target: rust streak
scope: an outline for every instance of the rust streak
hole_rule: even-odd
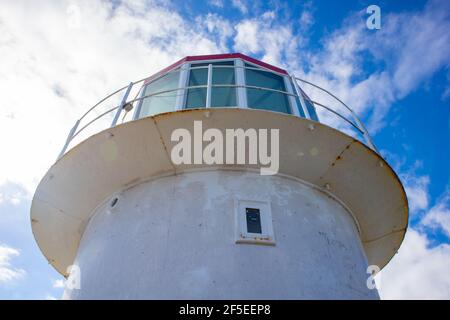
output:
[[[167,156],[170,161],[170,163],[175,173],[176,175],[177,173],[177,172],[176,168],[171,159],[171,157],[169,153],[168,149],[165,143],[160,130],[157,123],[156,118],[157,117],[151,117],[153,122],[154,122],[156,128],[158,132],[159,138],[162,144]]]

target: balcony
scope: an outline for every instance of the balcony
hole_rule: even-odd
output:
[[[258,109],[287,114],[319,122],[335,128],[357,139],[376,152],[377,151],[367,130],[352,109],[340,99],[327,90],[313,83],[290,74],[284,70],[267,64],[241,54],[219,55],[186,57],[151,77],[132,82],[103,98],[78,119],[69,133],[63,148],[57,159],[62,157],[69,149],[98,131],[127,122],[158,114],[188,109],[215,108],[243,108]],[[315,89],[315,100],[311,99],[307,92]]]

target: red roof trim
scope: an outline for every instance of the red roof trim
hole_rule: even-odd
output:
[[[229,54],[220,54],[206,55],[192,56],[188,56],[178,61],[156,73],[145,80],[144,85],[146,84],[155,78],[174,69],[178,66],[186,62],[192,61],[215,60],[231,59],[235,59],[239,58],[243,60],[254,64],[273,71],[286,75],[289,75],[285,70],[253,58],[240,53],[231,53]]]

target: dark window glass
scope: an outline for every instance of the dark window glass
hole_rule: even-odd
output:
[[[235,87],[217,86],[218,85],[224,84],[235,85],[235,72],[233,67],[219,67],[222,66],[233,66],[235,61],[222,61],[211,63],[213,67],[212,74],[212,85],[217,85],[211,89],[211,107],[219,107],[236,106],[236,91]],[[190,65],[193,67],[205,67],[200,69],[194,69],[190,71],[189,80],[189,86],[206,86],[203,88],[196,88],[188,89],[186,105],[186,108],[201,108],[206,106],[206,102],[207,88],[206,89],[208,74],[208,68],[209,63],[198,63]]]
[[[260,210],[255,208],[246,208],[246,214],[247,232],[250,233],[257,233],[261,234],[262,232]]]
[[[237,106],[236,99],[236,89],[233,87],[213,87],[212,90],[211,103],[211,107],[220,107]]]
[[[235,85],[235,70],[232,66],[234,65],[234,61],[224,61],[222,62],[214,63],[212,71],[212,80],[211,107],[220,107],[237,106],[236,99],[236,87],[229,87],[225,86],[221,87],[216,85]],[[219,67],[221,66],[229,66],[231,67]]]
[[[235,72],[234,68],[230,67],[213,67],[212,85],[225,84],[235,84]]]
[[[283,93],[265,90],[263,89],[247,88],[247,97],[248,107],[252,108],[269,110],[286,113],[291,113],[290,110],[288,96]],[[245,73],[246,79],[246,84],[249,86],[253,86],[283,91],[286,91],[283,77],[273,73],[259,70],[246,69]]]
[[[205,88],[196,88],[188,89],[186,103],[186,108],[204,108],[206,105],[206,87],[207,83],[208,71],[207,64],[192,64],[191,67],[205,67],[203,68],[190,70],[188,86],[205,86]]]
[[[186,108],[204,108],[206,105],[206,95],[207,89],[205,88],[191,88],[193,89],[188,89],[188,93],[186,103]]]
[[[189,86],[207,85],[208,69],[207,67],[203,67],[198,69],[194,69],[190,71],[189,80]],[[195,67],[197,67],[196,64]]]

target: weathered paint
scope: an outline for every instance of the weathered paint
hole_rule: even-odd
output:
[[[40,248],[48,260],[60,273],[67,275],[67,267],[73,263],[85,228],[98,206],[116,192],[151,178],[182,173],[195,169],[215,169],[207,165],[174,165],[170,160],[170,150],[173,144],[169,138],[174,129],[185,128],[191,131],[194,120],[202,120],[204,129],[211,128],[280,128],[280,175],[297,178],[324,189],[337,198],[350,209],[361,231],[360,236],[369,263],[383,268],[397,251],[403,239],[407,227],[408,211],[404,189],[393,170],[377,153],[345,134],[320,123],[314,123],[307,119],[268,111],[249,109],[226,109],[212,108],[207,110],[184,110],[149,117],[114,127],[92,136],[69,151],[52,166],[40,183],[33,198],[31,213],[33,233]],[[221,165],[217,169],[247,170],[256,167],[252,165]]]
[[[66,291],[64,297],[75,299],[291,299],[378,299],[377,290],[369,290],[366,285],[366,273],[367,263],[354,219],[347,209],[332,197],[312,186],[291,178],[274,176],[261,176],[255,172],[223,170],[186,172],[144,182],[112,195],[95,211],[83,235],[75,262],[81,268],[80,289]],[[275,241],[275,246],[235,243],[235,200],[267,201],[271,208]]]

